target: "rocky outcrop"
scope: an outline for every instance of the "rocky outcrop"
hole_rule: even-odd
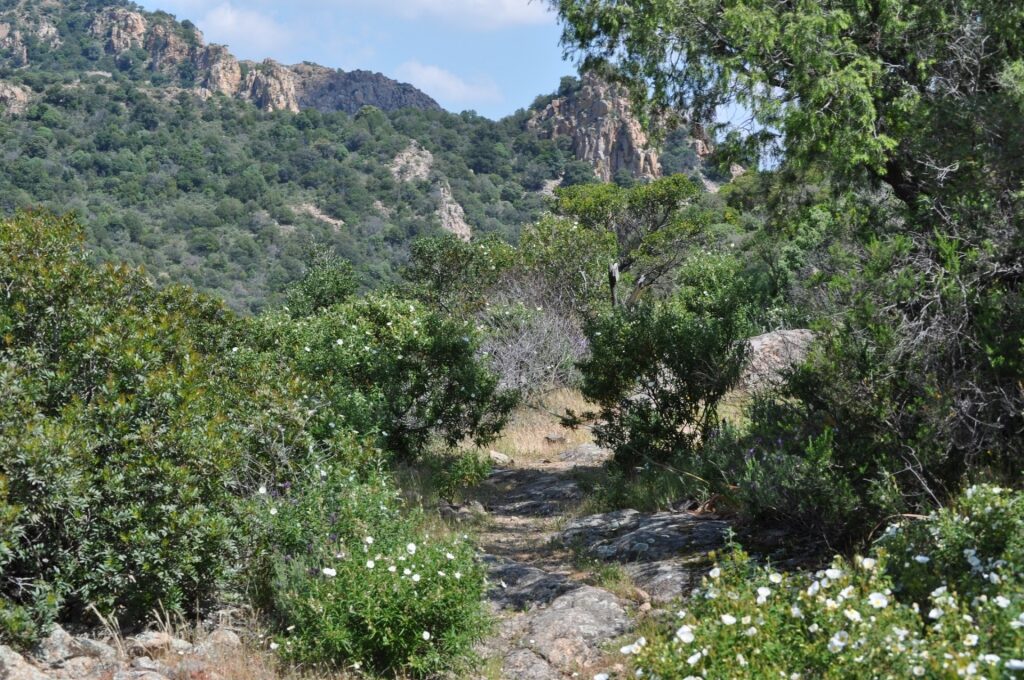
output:
[[[30,90],[22,86],[0,81],[0,113],[8,115],[15,115],[20,114],[27,110],[30,100]]]
[[[14,67],[21,67],[28,64],[28,57],[27,46],[24,40],[22,33],[11,23],[4,22],[0,24],[0,51],[6,52]]]
[[[413,140],[409,146],[395,157],[389,167],[392,176],[397,180],[403,182],[428,180],[433,166],[433,156],[431,152],[420,145],[417,141]]]
[[[749,363],[742,376],[740,384],[743,389],[751,392],[769,389],[782,383],[788,370],[805,360],[811,344],[815,338],[814,332],[806,329],[792,329],[775,331],[752,338],[748,341],[749,349]]]
[[[464,209],[455,199],[452,193],[451,188],[447,181],[442,181],[437,187],[437,198],[438,202],[437,215],[441,223],[441,228],[468,242],[472,236],[472,229],[465,219]]]
[[[150,69],[155,70],[165,70],[193,60],[193,53],[192,46],[176,31],[174,26],[166,24],[157,24],[151,28],[146,37],[145,46],[150,56]]]
[[[199,52],[196,61],[197,68],[203,75],[201,84],[208,92],[234,96],[239,92],[242,82],[242,74],[239,61],[222,45],[208,45]]]
[[[296,88],[296,75],[289,69],[270,58],[255,67],[250,69],[243,83],[241,94],[242,98],[247,99],[264,111],[272,111],[285,110],[298,113],[300,109],[298,96]]]
[[[411,85],[395,81],[380,74],[359,70],[347,72],[312,64],[305,63],[287,67],[296,75],[299,105],[303,109],[314,109],[324,112],[343,111],[352,115],[364,106],[373,106],[385,111],[413,108],[424,110],[440,110],[440,106],[431,98]]]
[[[604,181],[611,181],[618,172],[625,170],[635,177],[655,178],[661,176],[661,166],[658,155],[641,125],[632,112],[628,96],[619,87],[606,83],[593,74],[584,74],[581,87],[568,95],[554,99],[542,110],[535,113],[527,125],[549,139],[569,138],[572,149],[578,159],[592,164],[598,177]]]
[[[147,27],[147,22],[141,13],[132,11],[122,7],[109,8],[98,14],[93,20],[90,27],[90,31],[93,36],[105,41],[105,48],[109,53],[118,54],[134,47],[141,47],[144,43]]]

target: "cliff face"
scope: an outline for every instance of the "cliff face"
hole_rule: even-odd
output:
[[[148,55],[147,68],[177,78],[181,72],[192,71],[196,77],[187,84],[204,98],[217,94],[249,100],[265,111],[285,110],[297,112],[308,107],[325,112],[338,111],[354,113],[367,104],[388,111],[404,108],[441,109],[436,102],[413,86],[395,81],[380,74],[363,71],[345,72],[313,64],[283,65],[271,60],[241,63],[222,45],[206,45],[202,34],[187,22],[180,23],[165,15],[135,11],[128,7],[115,6],[96,10],[86,24],[86,37],[97,41],[106,54],[115,56],[141,47]],[[57,27],[62,9],[59,3],[44,3],[52,15],[41,14],[24,2],[0,16],[0,63],[19,68],[30,66],[27,36],[33,36],[41,45],[58,46],[63,41]]]
[[[526,125],[548,139],[569,138],[576,157],[593,165],[596,175],[603,181],[610,181],[623,169],[638,178],[658,178],[662,173],[658,153],[651,145],[647,135],[632,113],[628,96],[616,86],[604,82],[592,74],[584,74],[581,88],[566,96],[557,98],[535,114]]]

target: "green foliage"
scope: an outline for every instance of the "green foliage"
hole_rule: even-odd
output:
[[[1023,569],[1013,534],[1021,529],[1020,494],[977,486],[954,508],[904,529],[892,529],[870,558],[856,557],[852,562],[837,558],[829,569],[809,574],[783,574],[770,567],[757,566],[735,546],[713,570],[673,626],[640,650],[637,666],[660,678],[707,677],[753,678],[791,676],[831,678],[890,677],[956,677],[981,673],[990,677],[1013,677],[1024,665],[1024,593],[1019,576]],[[989,532],[984,523],[993,522],[998,528]],[[972,558],[985,567],[974,569]]]
[[[470,545],[460,539],[432,536],[423,530],[423,518],[413,509],[402,505],[389,481],[369,465],[353,472],[330,462],[315,466],[293,484],[273,487],[253,503],[252,512],[261,519],[267,542],[261,561],[259,589],[282,633],[275,639],[284,657],[305,665],[337,668],[348,664],[374,671],[426,676],[467,663],[473,645],[487,629],[483,606],[484,572]]]
[[[351,264],[329,253],[320,251],[314,254],[313,259],[303,278],[287,291],[287,308],[294,318],[299,318],[313,315],[336,304],[343,302],[355,294],[357,287],[356,275]]]
[[[466,242],[451,234],[420,239],[412,243],[410,262],[403,274],[408,294],[435,308],[450,314],[476,313],[484,304],[487,292],[496,284],[512,262],[513,248],[499,239],[489,238]]]
[[[642,304],[631,310],[618,309],[597,317],[586,327],[592,355],[581,364],[584,396],[600,405],[600,425],[594,429],[599,441],[615,449],[615,463],[628,472],[651,461],[656,464],[693,454],[702,440],[715,430],[719,421],[716,405],[738,380],[746,360],[748,319],[743,283],[735,277],[734,263],[727,259],[694,259],[681,275],[681,286],[672,297],[655,304]]]
[[[502,427],[516,399],[515,394],[498,388],[498,379],[476,355],[479,338],[472,322],[452,319],[412,301],[388,295],[376,295],[328,307],[315,315],[295,320],[273,313],[251,322],[252,336],[258,350],[266,354],[268,362],[284,362],[319,391],[326,403],[319,423],[379,435],[386,448],[404,457],[416,457],[435,436],[451,447],[468,437],[482,444],[493,438]]]
[[[222,375],[207,358],[230,334],[231,320],[220,306],[180,288],[157,292],[138,272],[123,268],[92,269],[86,262],[76,223],[37,214],[22,214],[0,224],[0,285],[8,292],[0,302],[0,381],[5,397],[0,404],[0,557],[4,570],[0,585],[5,635],[25,641],[28,610],[78,618],[90,603],[131,623],[147,616],[160,603],[170,611],[185,611],[208,601],[229,575],[237,553],[232,532],[235,470],[241,456],[220,404]]]

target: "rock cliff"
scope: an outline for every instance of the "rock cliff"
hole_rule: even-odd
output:
[[[26,111],[30,102],[30,90],[24,87],[1,81],[0,82],[0,114],[13,115],[21,114]]]
[[[201,33],[189,22],[180,23],[163,14],[153,14],[120,6],[100,8],[87,17],[85,35],[70,36],[75,40],[94,39],[107,55],[118,55],[141,48],[148,54],[147,68],[175,78],[186,72],[195,75],[181,86],[193,87],[198,95],[204,98],[217,94],[249,100],[265,111],[315,109],[323,112],[342,111],[352,114],[367,104],[388,111],[404,108],[441,109],[437,102],[413,86],[395,81],[380,74],[359,70],[347,72],[307,63],[287,66],[268,59],[260,63],[239,61],[222,45],[206,45]],[[65,25],[61,20],[62,4],[42,2],[31,7],[23,1],[10,11],[0,14],[0,64],[20,68],[30,65],[27,37],[34,37],[41,46],[57,47],[63,40],[57,25]],[[37,12],[44,5],[49,14]]]
[[[578,159],[592,164],[598,177],[604,181],[611,181],[618,172],[625,170],[635,177],[657,178],[662,174],[659,158],[642,126],[633,114],[627,94],[618,87],[605,82],[593,74],[585,74],[580,87],[572,93],[556,98],[531,118],[527,125],[549,139],[568,138]]]

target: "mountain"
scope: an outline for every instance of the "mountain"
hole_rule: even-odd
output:
[[[471,113],[451,114],[414,87],[365,70],[345,72],[310,63],[240,62],[225,46],[207,44],[195,25],[161,12],[147,12],[130,3],[89,0],[0,0],[0,212],[38,205],[59,212],[75,211],[86,225],[91,249],[99,258],[142,264],[161,280],[185,282],[226,299],[236,309],[254,311],[279,300],[282,288],[302,274],[310,250],[327,247],[354,262],[367,288],[393,282],[415,237],[448,231],[462,238],[491,233],[515,241],[522,226],[542,215],[553,186],[600,180],[626,182],[675,171],[698,172],[700,161],[688,136],[674,132],[659,151],[652,148],[621,93],[592,78],[566,80],[557,94],[539,98],[532,107],[495,122]]]

